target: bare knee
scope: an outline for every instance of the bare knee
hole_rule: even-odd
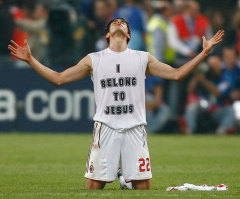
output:
[[[89,179],[87,179],[87,184],[86,185],[88,190],[95,189],[103,189],[106,183],[107,182],[100,181]]]
[[[149,180],[138,180],[132,181],[132,186],[135,188],[133,189],[140,190],[144,190],[152,188],[151,187],[151,179],[147,179]]]

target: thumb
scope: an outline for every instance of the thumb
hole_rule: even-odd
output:
[[[27,39],[25,39],[24,42],[24,46],[26,46],[30,51],[30,48],[27,42]]]
[[[206,42],[206,37],[204,36],[202,36],[203,42]]]

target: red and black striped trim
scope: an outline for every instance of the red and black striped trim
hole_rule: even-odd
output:
[[[94,142],[95,135],[98,124],[98,123],[93,124],[95,125],[94,128],[93,132],[92,139],[89,150],[88,154],[88,158],[86,168],[86,174],[88,171],[90,158],[91,154],[92,146]]]
[[[98,143],[99,149],[100,147],[100,139],[102,126],[102,122],[101,124],[99,132],[99,136]]]
[[[143,140],[144,138],[143,148],[145,145],[145,141],[146,131],[144,125],[139,126],[142,128],[143,132]]]

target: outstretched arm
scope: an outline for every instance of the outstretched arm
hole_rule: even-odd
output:
[[[224,34],[224,31],[220,30],[209,40],[207,41],[205,37],[204,36],[202,37],[203,41],[203,49],[201,53],[200,53],[194,58],[190,61],[180,67],[176,69],[166,64],[159,62],[156,58],[151,55],[149,55],[148,65],[147,70],[150,74],[161,78],[173,80],[181,80],[187,76],[191,71],[197,67],[199,63],[205,59],[208,55],[213,47],[217,44],[222,41],[222,38]]]
[[[20,59],[27,62],[38,74],[47,80],[51,83],[57,86],[58,86],[71,82],[76,81],[85,77],[90,73],[92,72],[91,67],[92,63],[91,62],[91,58],[88,56],[84,57],[78,64],[60,73],[57,72],[47,67],[42,64],[32,56],[30,49],[26,41],[24,42],[24,46],[19,46],[18,44],[11,40],[12,44],[13,45],[8,45],[8,49],[12,52],[10,53],[19,59]]]

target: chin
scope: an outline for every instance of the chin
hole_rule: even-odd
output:
[[[125,36],[128,34],[126,33],[120,28],[118,29],[117,29],[111,32],[113,33],[110,34],[114,35],[117,34],[121,34]]]

